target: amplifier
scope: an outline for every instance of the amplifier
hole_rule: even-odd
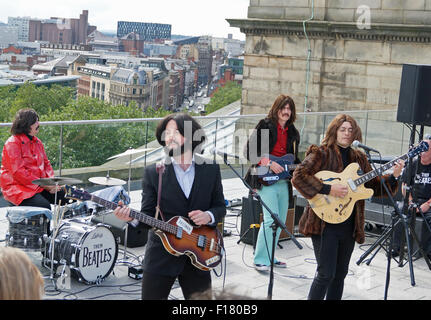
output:
[[[240,235],[242,238],[242,242],[255,246],[257,239],[258,233],[260,229],[260,225],[263,220],[263,212],[262,207],[258,201],[250,197],[243,197],[243,202],[241,217],[241,228]],[[292,234],[294,234],[295,216],[295,211],[293,207],[288,210],[285,222],[288,231]],[[283,230],[282,230],[278,241],[289,239],[291,237]]]

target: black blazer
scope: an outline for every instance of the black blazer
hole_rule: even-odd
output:
[[[162,194],[160,203],[160,207],[166,221],[175,216],[183,216],[188,218],[188,212],[194,210],[211,211],[214,216],[215,222],[211,227],[216,227],[219,222],[221,222],[226,213],[220,169],[218,164],[202,163],[198,161],[195,164],[195,176],[192,188],[188,199],[184,194],[177,180],[174,169],[172,164],[167,164],[162,177]],[[180,274],[184,267],[185,263],[190,263],[190,258],[184,255],[177,257],[167,252],[164,247],[159,237],[151,229],[148,234],[148,238],[145,255],[143,263],[143,267],[146,272],[166,276],[176,276]],[[158,181],[158,174],[156,170],[155,164],[149,166],[145,169],[142,184],[142,193],[141,212],[154,217],[157,203]],[[140,222],[140,227],[149,227]],[[195,268],[196,272],[209,272],[200,270]],[[195,155],[196,158],[201,156]]]

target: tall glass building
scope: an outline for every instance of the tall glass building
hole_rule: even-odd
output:
[[[171,39],[171,25],[169,24],[148,23],[142,22],[118,21],[117,26],[117,37],[120,38],[132,32],[138,33],[142,37],[144,41],[152,41],[156,39]]]

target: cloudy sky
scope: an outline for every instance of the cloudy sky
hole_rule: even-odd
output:
[[[28,0],[10,0],[7,6],[3,5],[0,11],[0,22],[7,23],[8,16],[28,16],[43,19],[52,17],[73,18],[78,18],[82,10],[89,10],[89,23],[98,27],[98,30],[116,31],[118,20],[143,22],[164,23],[172,25],[172,34],[179,34],[192,36],[197,35],[212,35],[218,37],[227,37],[227,33],[232,33],[234,38],[244,40],[246,36],[240,32],[238,28],[230,28],[225,18],[247,18],[247,10],[250,0],[90,0],[75,0],[71,1],[43,0],[32,1]]]

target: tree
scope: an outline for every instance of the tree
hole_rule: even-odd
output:
[[[232,81],[228,81],[224,87],[220,87],[213,95],[210,102],[206,106],[207,115],[208,114],[217,110],[229,104],[241,99],[242,91],[242,87],[237,83]]]
[[[12,122],[16,113],[19,109],[29,107],[34,109],[38,112],[41,121],[97,120],[106,119],[130,119],[139,118],[162,117],[169,113],[161,108],[157,111],[149,107],[146,112],[139,108],[133,103],[128,106],[120,105],[116,106],[90,97],[81,97],[74,100],[74,90],[66,87],[56,86],[49,88],[42,86],[38,87],[32,84],[26,84],[17,89],[13,86],[0,87],[0,116],[3,122]],[[156,124],[155,122],[148,123],[148,136],[146,135],[147,129],[145,122],[133,122],[127,123],[84,125],[63,125],[62,155],[62,168],[73,168],[95,166],[105,163],[107,158],[113,155],[124,152],[129,147],[136,148],[155,139],[154,133]],[[59,168],[61,126],[42,126],[38,136],[44,144],[49,159],[55,170]],[[0,129],[0,139],[3,144],[10,135],[10,127]]]
[[[127,123],[81,125],[64,125],[63,130],[62,168],[72,168],[101,165],[106,162],[109,157],[123,152],[130,148],[136,148],[154,140],[155,122],[148,123],[148,137],[146,133],[146,122],[133,122]],[[75,101],[70,102],[62,109],[42,117],[43,121],[91,120],[116,119],[149,118],[149,116],[162,117],[169,112],[161,110],[157,111],[150,108],[145,112],[138,108],[133,103],[127,107],[122,105],[116,106],[90,97],[82,97]],[[46,148],[49,152],[48,156],[52,164],[58,167],[59,160],[60,132],[60,127],[51,126],[45,131],[47,144]]]

